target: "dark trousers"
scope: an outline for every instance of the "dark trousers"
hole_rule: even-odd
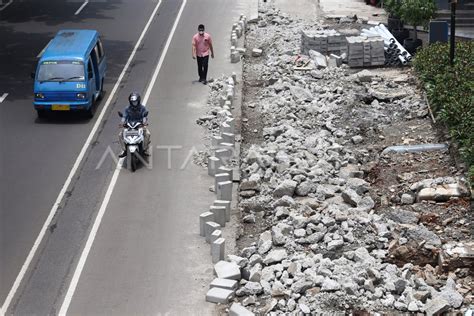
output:
[[[208,66],[209,56],[201,57],[198,56],[197,58],[198,72],[200,80],[206,80],[208,70]]]

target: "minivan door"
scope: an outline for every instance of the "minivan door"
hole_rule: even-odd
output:
[[[101,86],[101,82],[99,70],[99,59],[96,47],[92,50],[91,55],[92,64],[95,78],[95,91],[100,91]]]
[[[91,59],[89,59],[87,63],[88,82],[88,90],[95,95],[97,93],[96,82],[96,77],[93,67]],[[94,101],[94,100],[95,99],[91,100]]]

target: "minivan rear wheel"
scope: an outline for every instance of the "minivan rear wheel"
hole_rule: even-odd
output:
[[[101,86],[99,94],[97,100],[98,101],[102,100],[105,94],[104,87],[104,80],[101,81]]]

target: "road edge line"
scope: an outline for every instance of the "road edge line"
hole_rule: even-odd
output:
[[[119,77],[112,90],[103,108],[81,150],[51,210],[37,237],[10,290],[0,310],[0,315],[5,315],[7,312],[12,300],[22,281],[32,261],[57,210],[66,193],[69,186],[85,156],[87,150],[91,144],[106,112],[111,103],[113,98],[119,87],[142,41],[162,2],[162,0],[159,0],[140,36]]]
[[[97,233],[99,229],[104,215],[116,184],[120,173],[122,163],[124,158],[121,158],[118,162],[105,196],[91,230],[75,271],[64,300],[59,312],[58,316],[65,316],[68,310],[83,270]],[[161,55],[145,94],[143,103],[145,104],[150,95],[162,66],[164,59],[167,54],[170,44],[175,32],[183,11],[187,3],[187,0],[183,0],[183,2],[177,16],[167,41]]]

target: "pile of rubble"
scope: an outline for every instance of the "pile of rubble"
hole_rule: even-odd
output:
[[[239,207],[243,224],[239,243],[241,250],[238,256],[230,255],[215,265],[217,288],[226,288],[229,294],[223,302],[231,301],[233,292],[240,305],[233,303],[233,314],[253,312],[274,315],[298,313],[357,311],[418,312],[434,315],[449,310],[466,310],[472,302],[472,266],[466,266],[466,260],[471,260],[465,250],[473,246],[468,242],[447,244],[412,210],[404,207],[447,201],[468,201],[470,193],[461,176],[415,182],[396,199],[383,203],[379,196],[374,196],[370,175],[375,170],[367,165],[384,157],[373,143],[385,140],[378,137],[378,128],[409,120],[429,120],[427,105],[407,78],[389,78],[367,71],[352,73],[347,67],[295,69],[295,57],[299,52],[301,31],[307,26],[269,7],[262,11],[259,25],[247,34],[248,47],[265,47],[263,57],[249,59],[244,66],[247,94],[244,104],[244,124]],[[459,266],[434,282],[426,276],[441,273],[438,262],[443,255],[459,261]],[[409,252],[424,258],[424,262],[410,263]]]

